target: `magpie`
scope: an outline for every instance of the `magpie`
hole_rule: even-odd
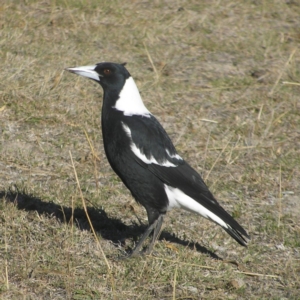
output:
[[[143,243],[153,231],[152,239],[144,253],[150,253],[160,232],[164,217],[167,211],[173,208],[181,208],[198,214],[221,226],[224,230],[242,246],[246,246],[250,237],[240,224],[228,213],[223,209],[209,190],[201,177],[177,152],[170,138],[162,126],[144,105],[138,89],[133,79],[124,64],[120,64],[108,62],[103,62],[93,65],[70,68],[65,70],[92,79],[101,85],[103,89],[103,99],[101,121],[104,147],[107,158],[112,168],[129,190],[136,201],[145,207],[147,213],[149,225],[129,256],[139,256]]]

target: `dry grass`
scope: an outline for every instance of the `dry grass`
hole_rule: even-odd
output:
[[[300,52],[300,7],[297,1],[266,0],[262,1],[100,1],[96,0],[16,1],[3,0],[0,6],[0,55],[1,59],[0,90],[0,299],[299,299],[300,265]],[[181,155],[203,174],[209,186],[226,209],[232,213],[253,237],[247,250],[241,247],[215,225],[197,216],[174,210],[167,217],[161,239],[155,246],[156,255],[127,260],[117,260],[118,256],[131,247],[143,230],[137,217],[146,225],[146,215],[142,208],[132,202],[132,198],[108,165],[103,151],[100,127],[101,89],[90,81],[62,72],[65,67],[89,64],[103,61],[128,62],[128,68],[138,84],[148,108],[158,117],[173,139]],[[99,243],[93,235],[81,200],[85,203]],[[70,154],[73,158],[81,190],[78,189]]]

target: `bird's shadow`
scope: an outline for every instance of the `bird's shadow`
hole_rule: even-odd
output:
[[[71,207],[62,206],[54,203],[41,200],[41,199],[26,192],[15,189],[14,191],[10,190],[6,191],[0,191],[0,200],[14,203],[18,209],[28,211],[35,211],[50,218],[56,218],[59,222],[68,224],[72,221],[81,230],[91,230],[86,214],[83,208],[75,208],[73,211]],[[146,225],[131,224],[133,225],[128,226],[118,219],[110,218],[103,209],[92,207],[87,207],[87,211],[95,231],[103,238],[110,241],[116,245],[124,244],[122,241],[129,238],[137,239],[146,229]],[[163,230],[160,236],[159,240],[165,240],[169,242],[179,244],[207,255],[214,259],[223,260],[217,255],[206,248],[197,243],[187,241],[183,240],[168,232]]]

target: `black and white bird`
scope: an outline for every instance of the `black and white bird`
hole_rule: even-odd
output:
[[[145,207],[148,217],[149,225],[130,255],[138,255],[143,243],[152,231],[153,233],[152,241],[145,252],[151,252],[154,244],[160,232],[164,216],[169,209],[176,208],[181,208],[198,214],[212,221],[220,226],[241,245],[246,246],[250,237],[240,224],[229,214],[223,209],[211,193],[199,174],[179,155],[167,133],[158,121],[145,106],[142,100],[138,89],[133,79],[124,64],[104,62],[95,65],[67,68],[67,71],[92,79],[101,85],[104,91],[102,109],[102,130],[105,153],[112,168],[132,194],[136,201]]]

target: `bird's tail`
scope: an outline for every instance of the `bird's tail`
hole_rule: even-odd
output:
[[[215,205],[213,211],[214,214],[220,218],[218,218],[210,219],[220,226],[233,238],[241,245],[243,246],[247,246],[248,242],[250,241],[250,237],[244,228],[228,213],[219,205]]]
[[[244,229],[232,218],[232,219],[234,222],[232,223],[236,223],[234,227],[231,227],[228,223],[227,226],[228,226],[227,228],[223,226],[222,227],[225,231],[241,245],[247,247],[247,245],[250,239],[250,237]]]

